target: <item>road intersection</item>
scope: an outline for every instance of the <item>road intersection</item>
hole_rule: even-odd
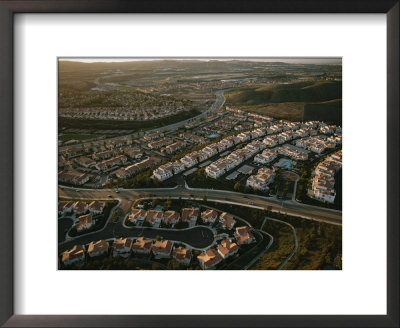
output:
[[[247,194],[229,191],[208,189],[191,188],[179,185],[173,188],[157,188],[135,189],[119,189],[118,191],[111,189],[81,189],[66,187],[59,187],[59,197],[69,199],[79,199],[96,200],[117,199],[121,201],[120,206],[124,213],[128,213],[134,200],[147,197],[158,198],[165,198],[178,199],[176,198],[202,200],[205,196],[208,201],[212,201],[267,210],[268,208],[274,212],[279,212],[312,220],[338,225],[342,225],[342,212],[336,210],[325,208],[299,203],[293,200],[286,200],[282,201],[272,197],[265,197],[252,194]]]

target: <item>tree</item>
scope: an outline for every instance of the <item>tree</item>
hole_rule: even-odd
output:
[[[207,200],[207,195],[204,195],[203,197],[203,201],[206,202]]]
[[[172,203],[170,198],[169,198],[165,201],[164,206],[166,210],[167,210],[171,208]]]
[[[237,191],[241,190],[240,189],[240,184],[237,182],[234,186],[234,190]]]

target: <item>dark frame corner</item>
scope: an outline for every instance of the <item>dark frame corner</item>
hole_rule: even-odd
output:
[[[0,147],[3,151],[0,161],[0,205],[2,209],[0,224],[0,324],[6,327],[111,327],[156,327],[160,326],[183,327],[219,326],[242,327],[399,327],[399,195],[399,13],[399,0],[272,0],[268,1],[248,0],[215,1],[211,0],[185,2],[184,0],[138,0],[134,1],[114,0],[77,1],[71,0],[37,0],[33,1],[13,0],[0,0],[0,110],[2,115],[0,122]],[[15,13],[156,13],[162,13],[385,13],[387,18],[387,202],[387,316],[199,316],[50,316],[44,315],[36,316],[14,315],[13,278],[13,177],[13,132],[13,18]]]

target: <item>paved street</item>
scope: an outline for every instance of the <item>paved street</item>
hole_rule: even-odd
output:
[[[212,244],[214,240],[214,234],[209,228],[202,226],[197,226],[191,229],[177,230],[154,229],[144,228],[124,228],[121,223],[122,222],[114,223],[110,222],[105,229],[97,233],[86,236],[83,236],[67,242],[65,242],[59,245],[59,252],[62,252],[73,247],[76,244],[86,244],[95,240],[124,237],[137,237],[142,236],[151,239],[155,239],[157,235],[168,240],[172,240],[188,244],[197,249],[202,249],[206,248]]]
[[[135,190],[122,189],[118,193],[113,190],[100,189],[102,190],[80,189],[79,193],[77,188],[67,188],[59,189],[59,197],[63,197],[77,199],[111,199],[113,198],[121,200],[121,207],[125,213],[128,213],[133,201],[138,198],[151,197],[194,198],[202,199],[206,194],[208,201],[213,201],[236,204],[243,206],[267,209],[269,206],[274,211],[288,214],[314,220],[338,225],[342,225],[342,212],[340,211],[298,203],[292,200],[284,201],[251,194],[245,194],[227,191],[204,189],[197,189],[187,188],[180,185],[176,188],[134,189]]]

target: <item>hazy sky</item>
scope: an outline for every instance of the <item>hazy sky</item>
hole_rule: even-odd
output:
[[[319,57],[311,58],[290,58],[284,57],[278,58],[263,58],[251,57],[247,58],[243,57],[219,58],[198,58],[194,57],[190,58],[169,57],[151,58],[137,58],[115,57],[78,58],[73,58],[70,57],[66,58],[60,58],[60,60],[65,60],[85,62],[91,63],[92,62],[119,62],[134,61],[157,60],[169,59],[174,60],[201,60],[205,61],[210,60],[235,60],[252,61],[275,62],[277,61],[282,62],[292,63],[313,64],[341,64],[341,58],[331,58],[327,57],[323,58]]]

